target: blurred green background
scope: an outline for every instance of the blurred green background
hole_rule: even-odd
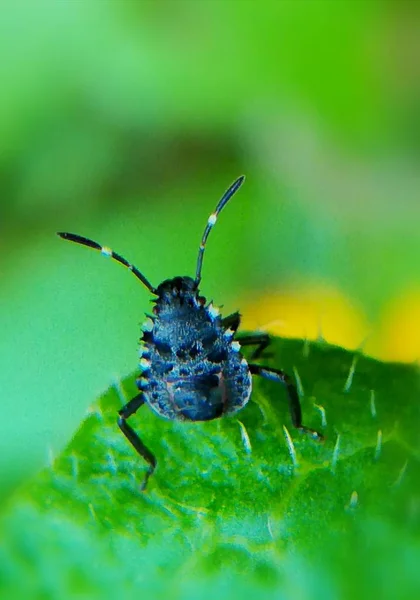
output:
[[[82,419],[91,400],[116,379],[136,368],[139,325],[149,307],[147,291],[128,273],[89,250],[68,244],[55,237],[56,230],[75,231],[116,249],[143,270],[153,284],[177,274],[193,274],[199,242],[207,217],[226,187],[241,173],[247,174],[246,184],[227,208],[210,238],[203,271],[202,292],[227,312],[242,308],[245,327],[262,327],[284,335],[316,337],[320,331],[328,341],[354,348],[364,343],[365,352],[385,358],[414,361],[420,354],[419,220],[420,216],[420,4],[415,1],[268,0],[40,1],[0,4],[0,174],[1,196],[0,235],[1,308],[0,341],[2,416],[0,428],[1,495],[58,453]]]

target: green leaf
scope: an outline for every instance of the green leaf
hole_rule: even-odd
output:
[[[4,506],[0,526],[0,590],[3,598],[174,598],[178,599],[249,598],[335,598],[342,597],[415,598],[420,588],[420,380],[417,366],[386,364],[320,342],[315,344],[292,340],[275,340],[273,362],[298,378],[305,424],[325,432],[326,440],[323,445],[293,431],[288,413],[285,390],[274,383],[255,378],[251,402],[237,416],[206,423],[175,423],[162,420],[143,407],[130,421],[156,455],[159,465],[146,493],[138,491],[146,467],[120,433],[116,424],[116,410],[136,392],[132,376],[101,396],[62,455]],[[294,444],[288,443],[285,426]]]

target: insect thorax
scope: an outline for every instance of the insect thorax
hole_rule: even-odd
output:
[[[251,392],[251,378],[247,364],[240,354],[237,343],[232,343],[232,333],[226,332],[218,312],[211,305],[205,306],[205,299],[199,296],[197,291],[192,289],[193,280],[186,278],[177,278],[164,282],[158,289],[159,294],[153,316],[148,321],[143,334],[140,365],[144,370],[137,384],[144,392],[146,401],[159,415],[169,419],[200,421],[213,419],[237,411],[245,405]]]

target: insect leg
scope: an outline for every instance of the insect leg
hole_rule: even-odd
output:
[[[256,332],[256,333],[238,335],[237,340],[242,346],[249,346],[256,345],[258,346],[251,355],[251,359],[257,359],[267,347],[270,344],[271,340],[267,333],[260,333]]]
[[[118,425],[123,433],[136,450],[144,459],[148,463],[149,467],[141,485],[141,491],[145,491],[148,481],[148,480],[155,470],[157,463],[156,459],[152,452],[146,447],[137,434],[127,423],[126,420],[140,408],[144,403],[143,393],[140,393],[131,400],[121,409],[119,411]]]
[[[241,316],[239,312],[236,312],[222,319],[222,326],[226,329],[230,329],[235,332],[236,332],[240,324],[240,322]]]
[[[249,364],[250,372],[255,375],[259,375],[267,379],[281,383],[286,386],[289,400],[289,409],[293,426],[303,433],[307,434],[314,439],[319,441],[323,440],[323,435],[307,427],[302,424],[302,416],[299,398],[296,388],[291,379],[287,374],[280,370],[269,367],[265,367],[253,364]]]

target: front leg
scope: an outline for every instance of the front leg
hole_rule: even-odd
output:
[[[238,334],[236,340],[243,346],[250,346],[254,345],[258,346],[251,355],[251,359],[256,359],[260,357],[263,352],[271,342],[270,336],[266,333],[262,332],[257,332],[249,334]],[[264,357],[271,356],[267,352]]]
[[[308,435],[314,439],[320,441],[324,439],[323,435],[307,427],[302,424],[302,416],[299,398],[296,388],[291,379],[287,374],[280,370],[269,367],[265,367],[253,364],[249,364],[250,371],[252,374],[259,375],[267,379],[281,383],[286,386],[289,400],[289,409],[293,426],[297,428],[300,431]]]
[[[234,332],[236,332],[240,324],[241,316],[239,312],[235,312],[222,319],[222,325],[226,330],[230,329]]]
[[[143,391],[131,400],[122,408],[118,412],[119,416],[118,421],[118,425],[125,436],[144,460],[148,463],[149,467],[142,482],[140,487],[141,491],[145,490],[149,479],[156,469],[157,462],[155,457],[151,451],[145,446],[136,432],[128,424],[126,420],[140,408],[144,404]]]

